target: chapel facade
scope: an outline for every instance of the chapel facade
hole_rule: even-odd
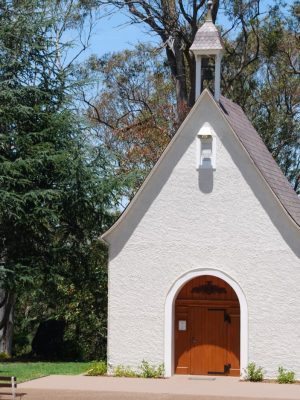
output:
[[[219,33],[212,20],[210,9],[206,21],[198,31],[191,49],[194,53],[196,62],[196,103],[138,192],[118,220],[102,237],[109,246],[108,339],[108,363],[111,370],[118,365],[129,366],[134,369],[144,360],[156,365],[164,363],[166,377],[176,374],[240,376],[251,360],[262,366],[269,377],[275,377],[279,365],[294,371],[300,376],[300,201],[243,111],[239,106],[220,94],[221,61],[224,48]]]

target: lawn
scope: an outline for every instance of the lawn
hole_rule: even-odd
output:
[[[85,372],[91,368],[91,363],[87,362],[0,362],[0,376],[14,376],[17,378],[17,382],[22,382],[45,376],[53,374],[70,375],[76,375],[81,374]]]

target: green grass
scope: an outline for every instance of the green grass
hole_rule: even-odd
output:
[[[0,376],[14,376],[17,378],[17,382],[22,382],[53,374],[68,375],[76,375],[81,374],[85,372],[91,368],[92,363],[88,362],[0,362]]]

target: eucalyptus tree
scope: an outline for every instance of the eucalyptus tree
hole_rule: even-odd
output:
[[[153,166],[175,132],[178,126],[176,119],[176,100],[174,83],[161,51],[149,45],[140,44],[131,50],[126,50],[111,54],[107,54],[102,57],[92,56],[81,68],[80,73],[81,77],[89,76],[92,82],[102,82],[97,89],[82,88],[81,97],[87,108],[87,115],[101,146],[105,145],[113,154],[115,162],[115,173],[127,178],[123,183],[123,194],[130,199]]]
[[[176,87],[177,110],[179,122],[183,120],[190,107],[194,104],[195,98],[194,88],[195,70],[194,56],[189,50],[199,26],[207,14],[207,0],[194,1],[172,0],[98,0],[97,3],[100,7],[106,5],[112,6],[127,13],[129,20],[133,23],[138,23],[148,27],[149,31],[157,35],[161,40]],[[238,79],[245,69],[258,59],[260,47],[259,26],[260,17],[267,11],[262,8],[263,0],[242,1],[228,0],[221,2],[214,0],[212,7],[213,22],[218,22],[218,13],[222,12],[227,17],[228,27],[222,34],[226,38],[231,32],[239,32],[239,49],[230,49],[236,53],[236,59],[237,67],[231,77],[232,80]],[[268,12],[277,7],[275,3],[268,6]],[[256,45],[253,47],[253,40]]]
[[[261,0],[242,1],[228,0],[221,1],[213,0],[212,13],[214,22],[220,22],[220,13],[226,21],[226,28],[219,28],[225,45],[222,73],[222,93],[238,103],[244,110],[254,124],[273,155],[295,188],[299,191],[299,36],[299,1],[286,4],[278,0],[267,3]],[[184,119],[195,100],[194,85],[195,74],[193,54],[189,50],[198,28],[205,17],[207,9],[207,1],[157,0],[97,0],[94,5],[99,7],[110,6],[114,10],[121,10],[127,14],[129,23],[135,23],[148,28],[149,34],[156,34],[161,40],[159,47],[165,54],[166,64],[175,85],[175,90],[178,124]]]

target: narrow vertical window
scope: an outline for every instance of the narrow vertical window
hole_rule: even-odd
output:
[[[206,126],[202,128],[197,136],[197,160],[196,169],[216,169],[216,136],[211,133],[211,129]]]
[[[200,158],[200,167],[203,168],[213,168],[212,163],[212,157],[213,153],[212,150],[213,144],[213,140],[212,136],[208,136],[206,137],[202,137],[200,138],[201,142],[200,147],[201,147]]]

